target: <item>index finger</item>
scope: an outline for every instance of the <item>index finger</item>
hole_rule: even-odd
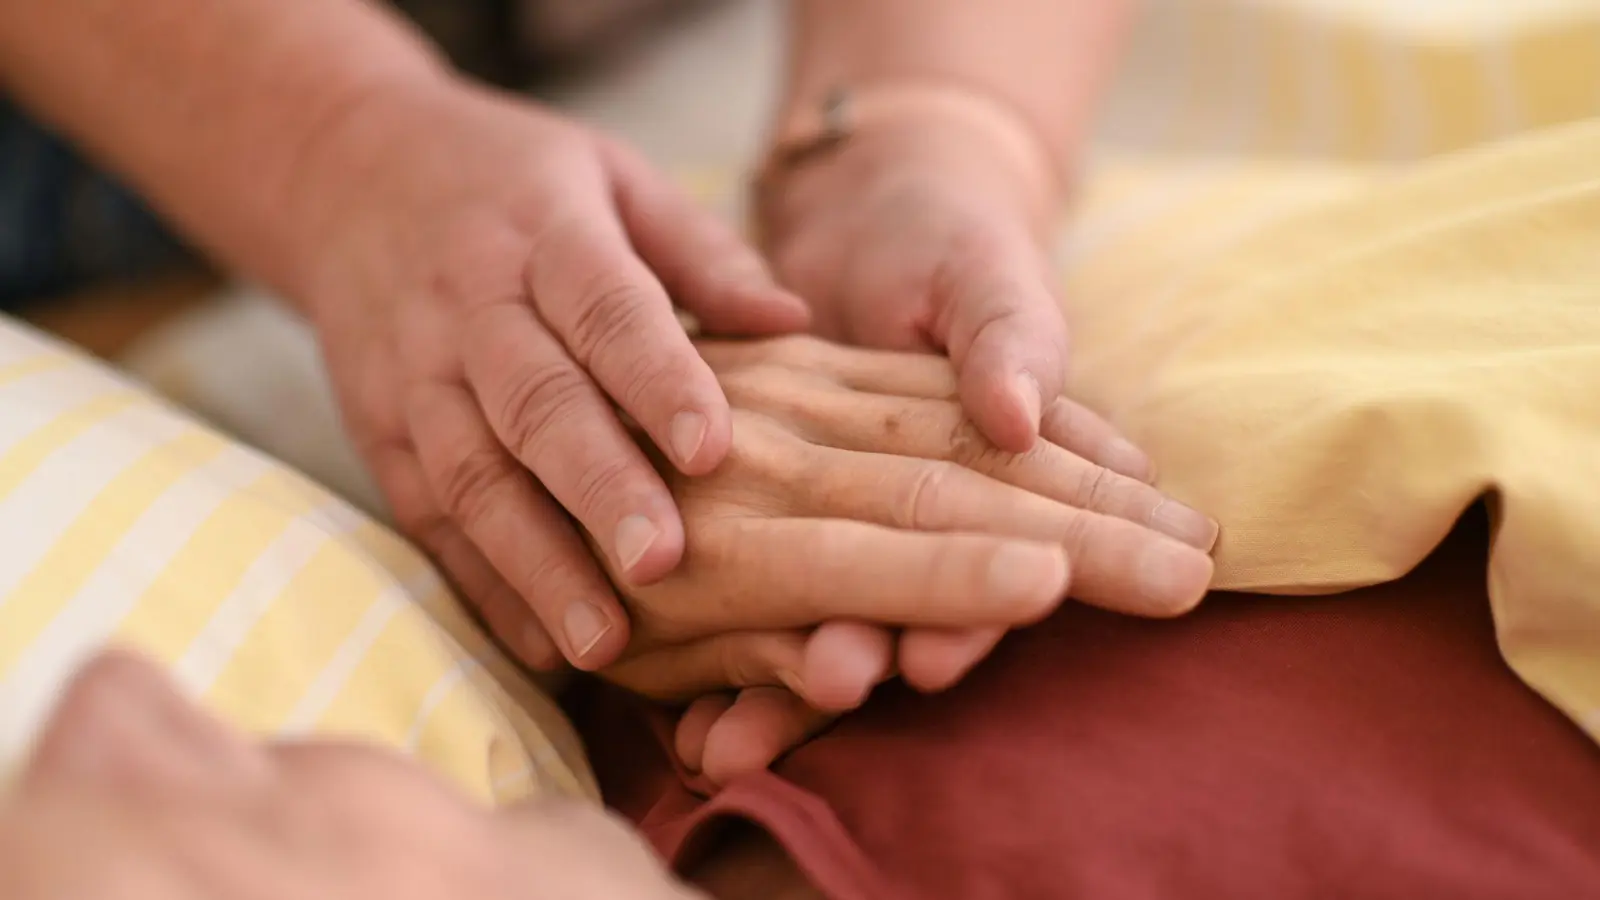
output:
[[[615,570],[639,585],[656,580],[678,565],[683,552],[683,524],[667,486],[601,394],[524,305],[504,304],[480,311],[467,327],[466,374],[494,435],[611,556]]]
[[[687,475],[706,474],[720,464],[732,443],[731,415],[720,385],[677,319],[665,289],[635,253],[614,209],[599,207],[561,221],[560,227],[550,228],[530,254],[526,277],[536,310],[575,361],[643,428],[674,466]]]

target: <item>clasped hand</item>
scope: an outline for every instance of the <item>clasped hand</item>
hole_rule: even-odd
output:
[[[939,357],[847,348],[812,338],[794,337],[756,342],[701,342],[698,349],[719,379],[733,409],[733,437],[727,461],[709,476],[685,477],[658,463],[684,518],[687,548],[682,565],[654,584],[622,588],[635,632],[626,656],[601,674],[638,692],[681,700],[728,688],[750,688],[737,700],[711,698],[695,706],[679,731],[679,754],[715,779],[765,765],[835,713],[858,705],[873,686],[896,671],[919,690],[939,690],[953,683],[990,650],[1005,631],[1047,616],[1066,595],[1115,611],[1154,618],[1182,614],[1200,601],[1209,583],[1215,524],[1144,482],[1103,465],[1117,459],[1118,435],[1106,421],[1065,398],[1048,405],[1042,418],[1042,441],[1023,454],[995,450],[961,411],[954,367]]]
[[[1034,246],[992,176],[1003,169],[979,140],[916,139],[918,124],[894,140],[862,143],[800,196],[873,199],[868,225],[831,222],[841,204],[779,205],[770,250],[817,306],[822,325],[871,343],[906,345],[906,334],[926,334],[961,360],[960,378],[946,359],[852,351],[806,339],[694,346],[674,319],[674,300],[719,334],[774,335],[808,327],[808,306],[776,285],[759,255],[629,152],[591,130],[516,98],[452,81],[373,96],[351,108],[307,150],[296,201],[310,253],[296,292],[315,322],[348,426],[403,529],[434,556],[505,644],[534,667],[567,660],[657,697],[687,698],[726,687],[750,688],[740,700],[706,699],[686,718],[686,757],[720,758],[696,722],[761,721],[762,745],[731,766],[762,764],[813,726],[816,712],[849,708],[892,671],[925,690],[951,684],[1009,628],[1043,617],[1065,593],[1128,612],[1162,616],[1188,609],[1205,590],[1214,525],[1145,485],[1149,463],[1100,419],[1064,399],[1039,404],[1020,384],[1055,397],[1066,338]],[[961,272],[947,273],[886,237],[904,232],[894,210],[942,211],[931,247],[964,247]],[[900,291],[881,322],[856,321],[883,280],[932,292]],[[882,147],[945,147],[905,165],[855,165]],[[879,273],[831,292],[809,283],[807,272]],[[919,173],[892,191],[865,189],[881,172]],[[897,275],[868,267],[861,255],[913,265]],[[949,195],[960,184],[978,185],[986,203]]]

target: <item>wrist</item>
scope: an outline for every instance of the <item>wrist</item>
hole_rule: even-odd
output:
[[[858,199],[874,190],[920,178],[940,179],[964,187],[969,196],[982,197],[985,203],[1006,205],[1006,213],[1022,219],[1041,238],[1054,224],[1072,182],[1071,160],[1055,151],[1024,115],[1001,99],[961,84],[921,80],[872,84],[855,91],[841,91],[815,104],[789,106],[770,133],[768,148],[752,180],[752,207],[758,234],[764,244],[778,238],[811,207],[844,188]]]

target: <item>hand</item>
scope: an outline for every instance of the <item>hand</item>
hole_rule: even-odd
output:
[[[627,642],[628,622],[567,512],[593,536],[621,585],[645,585],[674,569],[683,551],[683,527],[666,486],[614,412],[612,401],[638,422],[675,471],[704,475],[722,462],[731,441],[731,417],[720,387],[674,317],[669,295],[709,325],[731,333],[769,333],[805,327],[807,315],[801,302],[774,286],[758,256],[622,148],[529,102],[454,83],[372,98],[353,109],[306,153],[305,216],[321,263],[305,279],[304,292],[347,423],[402,529],[432,553],[505,643],[535,667],[555,663],[557,647],[575,665],[591,669],[611,661]]]
[[[772,341],[699,344],[734,406],[734,442],[727,463],[709,476],[668,478],[689,530],[684,565],[653,585],[625,590],[636,637],[627,657],[601,674],[636,691],[660,698],[687,698],[729,687],[752,688],[735,701],[703,700],[686,718],[678,739],[681,757],[717,780],[766,764],[836,712],[852,708],[896,668],[915,688],[937,691],[957,681],[1008,629],[1046,616],[1067,591],[1067,560],[1073,597],[1118,611],[1143,616],[1174,616],[1192,609],[1209,585],[1216,524],[1139,481],[1097,465],[1120,440],[1108,424],[1078,404],[1058,399],[1043,414],[1044,440],[1025,455],[998,451],[974,430],[955,401],[956,379],[949,363],[936,357],[849,349],[806,337]],[[878,625],[911,626],[898,640]]]
[[[1059,205],[1047,173],[1023,173],[1005,143],[970,120],[921,109],[870,122],[840,145],[761,182],[757,206],[765,250],[781,280],[811,303],[818,334],[860,346],[948,353],[960,373],[960,396],[967,413],[997,448],[1025,452],[1036,437],[1043,409],[1061,393],[1065,381],[1067,334],[1042,245]],[[1105,447],[1102,460],[1112,469],[1139,479],[1151,475],[1149,459],[1129,443]]]
[[[324,742],[268,745],[248,740],[190,705],[152,665],[114,653],[92,663],[71,685],[14,791],[0,801],[0,894],[11,900],[147,900],[151,898],[234,900],[268,897],[316,897],[328,900],[442,900],[470,896],[490,900],[617,900],[687,900],[700,895],[675,883],[639,838],[596,806],[551,799],[497,812],[472,807],[415,765],[383,752]]]

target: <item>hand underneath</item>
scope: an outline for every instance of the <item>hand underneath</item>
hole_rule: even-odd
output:
[[[671,470],[704,475],[722,462],[731,442],[731,417],[718,382],[675,320],[669,295],[709,325],[729,333],[770,333],[804,328],[808,317],[801,302],[774,286],[758,256],[622,148],[525,100],[452,83],[371,99],[348,112],[306,155],[307,178],[299,191],[319,265],[306,276],[303,289],[348,426],[403,529],[435,556],[503,641],[529,663],[542,668],[564,656],[584,669],[606,664],[627,644],[628,623],[611,588],[567,514],[593,536],[617,584],[639,586],[659,578],[676,566],[683,551],[682,523],[665,483],[619,420],[613,402],[640,424]]]
[[[1141,616],[1174,616],[1192,609],[1208,587],[1216,525],[1144,483],[1104,467],[1121,440],[1105,421],[1067,399],[1050,403],[1043,415],[1043,440],[1023,455],[996,450],[970,423],[955,400],[957,381],[949,363],[937,357],[850,349],[805,337],[746,343],[700,342],[733,407],[733,444],[725,465],[706,476],[682,477],[661,466],[686,520],[687,549],[682,566],[656,583],[624,589],[635,631],[627,656],[601,674],[638,692],[670,700],[731,688],[748,688],[737,700],[710,698],[693,707],[679,730],[679,755],[717,780],[767,764],[837,712],[859,705],[873,686],[896,671],[919,690],[939,690],[954,683],[1010,629],[1042,619],[1067,595],[1113,610]],[[897,638],[882,625],[907,629]]]

